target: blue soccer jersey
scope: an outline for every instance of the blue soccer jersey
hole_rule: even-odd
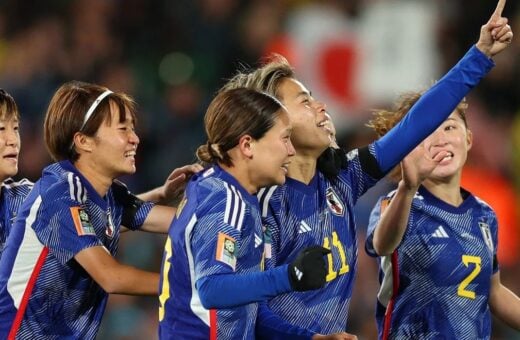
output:
[[[100,197],[89,183],[70,162],[64,161],[50,165],[44,169],[42,178],[34,184],[34,188],[20,208],[7,242],[0,264],[0,338],[35,339],[55,339],[62,338],[95,339],[107,300],[108,295],[82,268],[73,258],[81,250],[95,246],[104,246],[112,255],[116,253],[123,210],[123,206],[115,200],[111,188],[104,197]],[[141,226],[153,205],[148,202],[139,209],[130,228],[135,229]]]
[[[348,311],[356,269],[357,255],[357,245],[354,224],[354,213],[353,208],[358,199],[365,191],[376,183],[376,179],[367,174],[363,169],[357,149],[348,154],[348,167],[341,171],[337,179],[330,181],[318,171],[308,186],[288,177],[285,185],[264,189],[258,195],[262,210],[262,216],[266,234],[266,269],[272,268],[293,261],[302,249],[313,244],[319,244],[331,250],[331,254],[327,255],[328,272],[324,289],[305,292],[293,292],[280,295],[270,300],[269,305],[272,311],[290,323],[323,334],[345,331],[346,327]]]
[[[491,207],[466,191],[462,190],[464,201],[459,207],[454,207],[435,197],[422,186],[413,199],[407,228],[401,242],[392,255],[379,257],[381,287],[378,294],[376,317],[380,339],[457,339],[464,340],[489,339],[491,332],[491,322],[488,304],[491,278],[499,269],[496,258],[497,248],[497,222],[495,214]],[[372,213],[365,249],[371,256],[377,256],[373,248],[373,235],[382,211],[393,195],[393,193],[379,200]]]
[[[221,274],[247,274],[262,271],[263,255],[263,234],[257,198],[246,191],[233,177],[219,167],[215,166],[194,177],[187,187],[185,197],[169,230],[169,236],[166,243],[161,274],[159,319],[160,323],[159,335],[161,339],[254,339],[254,328],[258,310],[258,303],[250,303],[227,309],[207,310],[202,305],[197,285],[198,281],[206,277]]]
[[[10,232],[12,223],[16,217],[19,208],[29,193],[33,186],[33,183],[25,179],[18,182],[16,182],[11,179],[7,179],[0,185],[0,216],[3,216],[0,219],[0,259],[4,248],[6,240]]]
[[[319,170],[308,185],[288,178],[285,185],[266,189],[258,194],[262,211],[262,217],[265,228],[266,268],[271,268],[292,262],[300,249],[315,244],[320,244],[332,251],[327,257],[328,269],[327,283],[324,290],[305,292],[294,292],[278,296],[269,301],[270,309],[289,323],[325,334],[333,333],[347,330],[348,310],[356,270],[357,250],[355,225],[353,208],[360,196],[370,188],[444,121],[466,95],[493,66],[493,62],[473,46],[455,67],[422,96],[403,119],[383,137],[366,147],[354,150],[347,154],[348,163],[336,179],[328,180]]]

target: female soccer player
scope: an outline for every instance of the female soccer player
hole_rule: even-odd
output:
[[[279,294],[295,290],[300,291],[320,288],[325,282],[325,264],[323,256],[330,251],[318,246],[305,249],[289,264],[263,272],[264,237],[258,201],[254,195],[261,187],[284,183],[288,167],[294,157],[294,150],[290,138],[292,129],[287,112],[279,102],[271,96],[248,89],[240,88],[222,92],[212,101],[205,115],[205,124],[208,142],[197,150],[198,159],[211,166],[206,170],[196,175],[188,185],[184,199],[170,228],[163,259],[159,316],[160,324],[159,333],[160,339],[253,339],[258,310],[258,303]],[[309,338],[315,334],[289,328],[279,333],[305,335]]]
[[[309,244],[321,244],[332,251],[327,255],[328,263],[327,285],[321,291],[282,294],[269,301],[269,307],[288,322],[317,332],[328,333],[343,331],[347,329],[348,311],[356,269],[357,249],[353,208],[359,197],[371,187],[446,119],[460,101],[494,65],[490,58],[504,49],[512,39],[512,31],[501,14],[505,1],[500,0],[496,11],[482,28],[479,40],[468,52],[461,61],[424,95],[410,111],[405,118],[382,138],[367,146],[348,152],[346,162],[328,148],[331,141],[325,104],[315,100],[305,86],[295,78],[294,72],[285,60],[275,60],[249,74],[238,74],[223,89],[246,86],[269,93],[277,97],[288,110],[293,126],[292,140],[297,153],[288,167],[288,178],[284,185],[265,189],[258,195],[266,228],[266,268],[273,268],[293,261],[299,249]],[[261,337],[269,338],[270,334],[258,333]],[[320,155],[327,156],[325,160],[320,159]]]
[[[135,173],[135,157],[139,139],[134,131],[135,119],[135,103],[127,95],[113,92],[101,86],[72,81],[60,87],[53,97],[45,117],[44,134],[47,149],[57,162],[45,168],[42,176],[20,208],[0,262],[0,338],[72,338],[95,339],[107,300],[108,293],[157,295],[159,274],[144,271],[121,264],[115,259],[121,224],[129,229],[165,233],[176,209],[141,202],[114,178]]]
[[[379,256],[381,289],[378,295],[376,317],[380,339],[420,339],[441,337],[451,339],[489,339],[491,335],[491,321],[490,312],[509,325],[520,331],[520,299],[501,283],[497,255],[497,221],[495,213],[490,206],[460,187],[462,170],[472,143],[472,135],[467,126],[465,111],[467,106],[463,101],[441,126],[412,151],[401,163],[402,174],[397,189],[381,199],[372,212],[366,244],[367,252],[373,256]],[[379,111],[370,124],[381,137],[402,118],[413,104],[421,97],[421,93],[410,93],[402,96],[395,111]]]
[[[28,194],[32,187],[33,183],[25,179],[16,182],[10,178],[18,173],[18,161],[21,145],[19,130],[19,112],[16,104],[13,98],[6,92],[0,88],[0,152],[1,156],[0,161],[0,230],[0,259],[1,257],[5,243],[11,229],[11,225],[16,215],[18,208]]]

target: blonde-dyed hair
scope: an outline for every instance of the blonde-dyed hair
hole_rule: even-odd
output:
[[[224,85],[219,92],[221,92],[237,88],[249,88],[257,91],[264,92],[280,100],[284,100],[279,96],[278,88],[282,80],[289,78],[295,78],[295,74],[294,70],[285,57],[278,54],[273,54],[266,58],[262,66],[261,67],[249,72],[239,72]]]

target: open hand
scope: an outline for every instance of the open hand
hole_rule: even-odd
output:
[[[187,165],[174,169],[167,178],[165,182],[162,187],[161,200],[159,201],[168,203],[178,199],[183,193],[187,182],[192,175],[204,169],[200,164],[196,164]]]

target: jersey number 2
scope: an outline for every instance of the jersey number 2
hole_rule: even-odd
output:
[[[323,247],[332,251],[327,255],[328,269],[328,273],[326,277],[327,282],[331,281],[339,275],[345,274],[345,273],[349,272],[349,266],[347,263],[346,255],[342,244],[336,232],[334,231],[331,238],[329,237],[325,237]],[[341,266],[338,271],[334,271],[334,262],[333,255],[335,252],[330,248],[333,246],[337,249],[341,262]]]
[[[462,260],[463,264],[467,267],[471,264],[475,265],[473,271],[460,283],[458,287],[457,294],[462,297],[470,298],[471,299],[475,299],[476,295],[474,291],[468,290],[466,289],[471,282],[477,277],[481,270],[481,258],[477,256],[463,255]]]

